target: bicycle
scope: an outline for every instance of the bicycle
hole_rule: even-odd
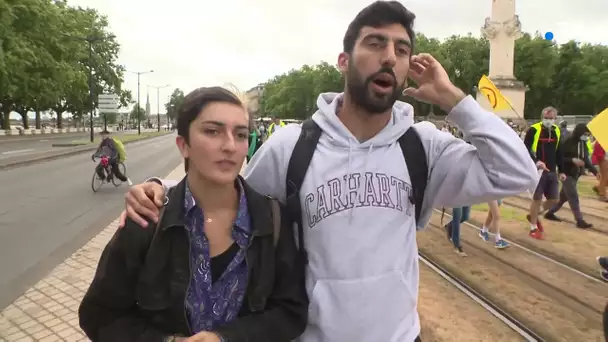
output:
[[[96,159],[100,159],[100,163],[103,168],[103,171],[106,176],[106,179],[101,179],[97,173],[96,168],[94,171],[91,186],[94,193],[100,190],[104,183],[112,183],[116,187],[120,186],[123,182],[119,179],[113,175],[109,162],[109,157],[105,155],[97,156],[99,155],[93,155],[92,159],[95,163]],[[118,163],[118,167],[121,173],[126,176],[126,167],[124,163],[119,161]]]

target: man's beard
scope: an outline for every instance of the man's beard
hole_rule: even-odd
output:
[[[384,113],[391,108],[400,97],[404,89],[405,81],[400,85],[397,85],[392,69],[384,68],[363,80],[363,77],[354,66],[350,63],[346,85],[350,98],[354,103],[356,105],[362,108],[371,115],[375,115]],[[376,76],[382,73],[387,73],[393,76],[394,80],[394,84],[392,93],[386,95],[378,94],[372,90],[370,86]]]

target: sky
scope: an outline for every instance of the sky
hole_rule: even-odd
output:
[[[154,73],[142,75],[140,91],[141,106],[145,108],[147,86],[170,86],[160,90],[161,112],[173,88],[182,88],[186,93],[198,87],[231,83],[244,91],[277,75],[306,64],[314,64],[324,61],[335,63],[341,50],[343,35],[349,23],[360,10],[373,1],[367,0],[318,0],[296,1],[262,0],[214,0],[208,1],[186,0],[159,1],[143,0],[68,0],[69,5],[95,8],[109,18],[111,32],[116,35],[121,47],[119,62],[132,72],[154,70]],[[608,11],[608,0],[586,0],[582,1],[560,0],[518,0],[515,6],[524,32],[553,32],[556,41],[560,43],[573,39],[586,42],[608,44],[608,23],[605,16]],[[401,2],[416,15],[415,30],[428,36],[442,39],[454,34],[459,35],[471,34],[479,36],[485,18],[491,15],[492,0],[407,0]],[[128,72],[125,76],[125,87],[137,95],[137,75]],[[155,89],[150,89],[151,112],[156,113],[157,98]]]

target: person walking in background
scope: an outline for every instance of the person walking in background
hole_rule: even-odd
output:
[[[592,163],[599,166],[599,179],[597,185],[593,187],[594,193],[595,191],[601,201],[608,202],[606,190],[608,186],[608,155],[604,149],[596,139],[594,146],[592,156]]]
[[[501,237],[499,225],[500,217],[500,211],[501,199],[496,201],[492,201],[488,203],[489,210],[479,235],[486,242],[490,240],[490,232],[494,233],[495,241],[494,246],[499,249],[503,249],[509,247],[509,243],[504,240]]]
[[[460,228],[461,224],[468,220],[470,217],[471,206],[460,207],[452,208],[452,220],[445,225],[444,228],[446,231],[447,237],[452,243],[454,245],[455,251],[458,255],[465,257],[467,255],[463,249],[460,240]]]
[[[546,219],[559,222],[563,221],[554,214],[562,208],[563,204],[569,202],[570,208],[574,216],[577,228],[592,228],[592,224],[584,221],[580,206],[577,183],[584,169],[588,169],[592,173],[597,176],[598,172],[591,162],[587,146],[587,142],[590,132],[585,124],[577,124],[571,135],[563,142],[561,147],[564,157],[564,167],[563,171],[566,175],[566,179],[563,182],[559,196],[559,200],[544,216]]]
[[[276,116],[273,117],[273,121],[269,126],[267,132],[267,139],[273,134],[286,125],[281,119]]]
[[[559,180],[565,180],[566,176],[563,172],[563,158],[560,143],[561,132],[559,127],[555,123],[557,115],[557,110],[552,107],[545,107],[541,113],[541,122],[531,125],[528,130],[524,139],[524,143],[528,149],[531,157],[539,170],[543,171],[534,192],[533,199],[527,216],[530,226],[530,236],[536,239],[542,239],[544,230],[542,224],[538,218],[542,204],[544,211],[549,209],[558,202],[559,184]],[[547,199],[543,204],[542,200],[543,196]]]

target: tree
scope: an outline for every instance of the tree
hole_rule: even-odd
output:
[[[323,61],[322,63],[312,66],[305,65],[300,69],[290,71],[286,74],[278,76],[267,82],[264,87],[264,90],[260,99],[260,112],[262,116],[270,116],[275,115],[283,118],[304,119],[310,116],[317,108],[316,103],[318,94],[324,92],[339,92],[343,87],[343,80],[342,76],[335,66]]]
[[[51,110],[56,117],[57,127],[62,128],[62,117],[65,112],[70,112],[76,120],[81,119],[83,114],[91,110],[88,79],[89,67],[93,72],[93,87],[96,94],[118,91],[123,81],[124,68],[116,63],[119,49],[117,41],[109,31],[107,18],[93,9],[68,6],[64,0],[0,1],[0,78],[0,87],[1,121],[3,130],[10,128],[9,116],[12,111],[21,115],[24,127],[29,128],[28,112],[34,111],[36,115],[36,128],[40,128],[40,113]],[[101,38],[94,41],[92,58],[89,60],[87,37]]]
[[[165,105],[165,109],[168,117],[173,123],[177,116],[177,114],[183,103],[185,97],[184,92],[180,88],[176,88],[172,93],[169,100]]]
[[[138,106],[139,108],[139,118],[140,122],[144,122],[147,118],[147,114],[144,108],[135,104],[129,115],[130,120],[134,123],[137,123],[138,119]]]
[[[105,119],[107,124],[116,124],[117,122],[117,113],[104,113]]]
[[[563,115],[595,115],[608,106],[608,46],[587,44],[572,41],[559,45],[545,39],[537,33],[533,35],[525,34],[516,41],[514,73],[517,79],[524,82],[529,88],[526,94],[526,103],[523,115],[527,118],[537,118],[543,108],[549,105],[555,106]],[[261,114],[265,116],[277,115],[283,118],[303,119],[309,117],[316,109],[316,100],[319,93],[330,91],[342,91],[344,86],[343,80],[338,70],[326,62],[313,66],[304,65],[300,68],[274,77],[265,83],[259,105]],[[474,94],[476,86],[481,76],[489,73],[489,41],[469,34],[465,36],[452,36],[442,41],[419,34],[416,38],[415,53],[426,52],[434,56],[444,67],[455,85],[462,89],[465,93]],[[440,109],[430,104],[420,102],[405,96],[402,100],[412,104],[416,115],[439,114],[446,115]],[[410,80],[410,84],[415,86],[414,82]]]

